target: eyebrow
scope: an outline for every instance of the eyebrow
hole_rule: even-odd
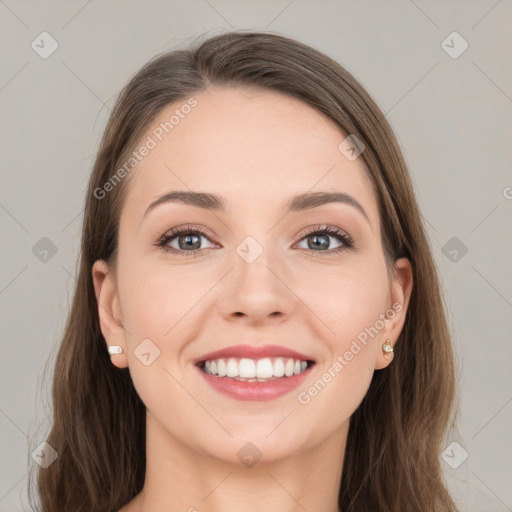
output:
[[[291,197],[284,205],[284,214],[292,212],[304,211],[331,203],[339,203],[346,204],[355,208],[364,216],[367,221],[371,224],[369,218],[361,204],[355,198],[348,194],[340,192],[308,192]],[[213,211],[218,211],[223,212],[227,211],[227,201],[221,196],[210,193],[190,191],[173,191],[165,194],[150,204],[145,213],[144,217],[152,210],[158,206],[165,203],[180,203],[197,207]]]

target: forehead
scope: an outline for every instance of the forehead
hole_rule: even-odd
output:
[[[378,213],[364,161],[360,158],[350,162],[338,148],[347,135],[331,119],[299,100],[268,90],[249,90],[225,88],[211,88],[194,96],[195,106],[186,109],[188,97],[165,107],[148,128],[140,144],[151,139],[153,146],[132,171],[123,213],[135,222],[140,220],[149,204],[162,195],[173,190],[185,190],[210,192],[227,198],[229,210],[261,210],[263,204],[270,209],[274,201],[278,209],[292,195],[317,191],[344,192],[353,196],[364,205],[373,226],[378,225]]]

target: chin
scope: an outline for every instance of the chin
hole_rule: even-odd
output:
[[[242,467],[251,468],[255,466],[270,465],[284,461],[297,455],[304,446],[299,439],[295,440],[285,435],[278,435],[274,432],[267,437],[269,430],[255,432],[255,428],[246,433],[238,432],[234,439],[230,439],[221,444],[217,436],[210,446],[205,446],[205,450],[213,457],[230,465],[236,465]],[[280,434],[287,434],[284,431]]]

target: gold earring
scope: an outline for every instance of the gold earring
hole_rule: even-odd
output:
[[[385,343],[382,346],[382,348],[385,354],[389,353],[393,353],[393,347],[391,343],[392,343],[390,339],[387,339]]]
[[[109,345],[108,348],[108,352],[110,356],[117,355],[115,354],[120,354],[124,352],[123,348],[120,346],[113,345]]]

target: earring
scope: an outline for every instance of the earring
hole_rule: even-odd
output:
[[[123,353],[124,351],[122,347],[120,346],[112,345],[108,345],[108,352],[110,356]]]
[[[393,353],[393,347],[389,338],[382,346],[382,348],[385,354],[389,353]]]

